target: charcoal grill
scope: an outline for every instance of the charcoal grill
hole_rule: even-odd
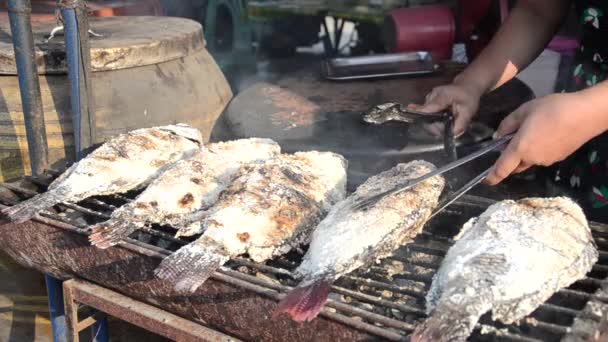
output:
[[[25,265],[61,278],[78,276],[244,340],[287,341],[309,341],[406,340],[417,324],[425,318],[424,297],[434,274],[458,230],[467,219],[480,213],[494,201],[480,197],[465,196],[430,221],[423,232],[413,243],[399,249],[393,256],[366,269],[345,276],[335,283],[329,301],[317,319],[308,323],[296,323],[283,316],[272,320],[271,315],[279,299],[296,283],[290,276],[304,252],[299,250],[263,264],[254,263],[245,257],[233,260],[217,272],[194,295],[182,296],[173,291],[171,284],[153,277],[153,270],[164,257],[188,242],[171,236],[171,227],[154,226],[134,234],[118,246],[103,251],[89,246],[86,237],[90,225],[107,219],[117,207],[132,200],[136,193],[126,195],[92,198],[77,204],[61,204],[42,213],[31,221],[20,224],[5,224],[0,227],[0,248]],[[481,318],[472,337],[472,341],[588,341],[598,337],[608,315],[608,225],[590,223],[592,232],[600,251],[599,260],[586,277],[554,295],[534,312],[516,325],[505,325],[492,321],[488,314]],[[17,183],[3,184],[0,200],[4,205],[10,205],[43,191],[57,172],[43,177],[28,178]]]

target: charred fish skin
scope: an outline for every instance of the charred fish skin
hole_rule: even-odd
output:
[[[408,191],[385,197],[366,210],[362,211],[352,208],[358,199],[368,197],[395,187],[407,180],[416,178],[435,170],[434,164],[423,161],[414,161],[397,165],[391,169],[370,178],[357,189],[354,194],[334,206],[329,213],[313,232],[309,248],[301,264],[294,272],[296,277],[301,279],[300,284],[282,300],[275,314],[286,312],[296,321],[309,321],[316,317],[326,301],[332,282],[341,276],[363,266],[368,265],[379,259],[389,256],[397,248],[412,241],[420,232],[436,206],[444,185],[444,179],[440,176],[431,178]]]
[[[278,156],[261,164],[244,166],[240,171],[241,175],[221,194],[220,198],[210,210],[201,225],[204,232],[200,238],[165,259],[156,271],[158,277],[173,282],[179,292],[193,292],[219,267],[231,257],[246,253],[256,262],[262,262],[274,256],[285,253],[296,246],[307,242],[311,231],[332,206],[346,196],[346,160],[341,156],[333,153],[312,151]]]
[[[48,191],[12,207],[3,210],[3,214],[11,221],[18,223],[26,221],[42,210],[62,202],[77,202],[94,195],[106,195],[125,192],[145,186],[160,174],[169,165],[181,159],[190,157],[200,149],[203,140],[200,132],[193,127],[182,124],[140,129],[116,136],[103,144],[83,159],[73,165],[50,185]]]
[[[465,341],[482,315],[491,310],[493,318],[509,325],[530,314],[557,291],[584,277],[598,259],[598,253],[585,217],[580,207],[567,197],[551,198],[529,198],[516,201],[503,201],[489,207],[480,217],[472,219],[464,225],[455,243],[449,250],[433,281],[427,297],[427,309],[431,315],[413,334],[412,341]]]
[[[191,158],[178,161],[157,178],[133,201],[114,211],[110,220],[103,222],[92,227],[92,233],[89,237],[89,241],[94,245],[103,249],[113,246],[132,233],[148,224],[154,223],[164,225],[169,225],[177,229],[191,221],[190,217],[196,212],[204,210],[216,202],[219,195],[231,182],[241,166],[246,163],[261,161],[274,157],[280,153],[280,145],[269,139],[251,138],[211,144],[203,148]]]

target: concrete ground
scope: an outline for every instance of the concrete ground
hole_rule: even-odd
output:
[[[0,341],[32,341],[41,342],[52,341],[52,334],[43,275],[36,272],[22,268],[5,255],[0,253]]]

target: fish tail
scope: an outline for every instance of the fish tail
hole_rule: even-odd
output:
[[[279,303],[277,308],[273,314],[273,318],[282,313],[287,313],[294,320],[300,322],[313,320],[319,313],[323,307],[328,297],[331,287],[331,282],[327,281],[319,281],[310,285],[302,287],[297,287],[291,290]]]
[[[155,271],[157,277],[173,283],[176,291],[180,293],[193,293],[201,285],[222,265],[229,260],[229,256],[221,247],[215,246],[215,244],[204,245],[198,240],[183,247],[176,252],[164,259]]]
[[[479,316],[475,317],[464,310],[443,305],[436,308],[431,316],[415,329],[410,338],[410,342],[464,342],[472,332]]]
[[[120,219],[113,218],[109,220],[93,226],[92,231],[88,238],[91,245],[95,246],[101,249],[106,249],[117,244],[140,227],[132,221],[121,217]]]
[[[59,203],[62,201],[60,196],[58,196],[53,190],[45,193],[37,195],[27,200],[6,209],[2,210],[2,215],[7,219],[15,223],[22,223],[30,219],[41,211]]]

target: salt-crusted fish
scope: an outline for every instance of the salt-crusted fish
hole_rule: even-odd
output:
[[[171,164],[181,159],[190,157],[198,151],[202,144],[202,136],[198,130],[185,124],[179,124],[159,127],[140,129],[119,135],[106,142],[83,159],[75,163],[49,186],[48,191],[7,209],[2,212],[8,219],[14,222],[23,222],[29,219],[40,211],[59,203],[68,202],[74,203],[95,195],[106,195],[125,192],[147,185]]]
[[[366,210],[352,209],[358,199],[368,197],[396,187],[409,179],[417,178],[434,170],[434,165],[424,161],[414,161],[397,165],[391,169],[370,178],[357,188],[354,194],[334,206],[330,212],[314,231],[312,235],[310,246],[301,264],[295,271],[295,276],[302,279],[299,285],[288,294],[279,305],[276,314],[283,312],[288,313],[295,321],[308,321],[314,319],[322,308],[328,296],[332,282],[341,276],[363,266],[368,265],[381,258],[387,257],[397,248],[412,241],[421,231],[425,223],[438,203],[439,198],[444,186],[444,179],[440,176],[433,177],[404,192],[385,196]]]
[[[412,341],[465,341],[482,315],[491,310],[495,319],[509,325],[528,315],[557,291],[584,277],[598,259],[598,254],[585,217],[580,207],[569,199],[562,197],[552,198],[530,198],[517,201],[503,201],[489,207],[480,217],[472,219],[465,224],[457,237],[457,241],[449,250],[440,268],[436,274],[427,297],[427,310],[432,314],[413,334]]]
[[[193,220],[199,213],[215,203],[219,195],[230,183],[241,166],[246,163],[265,160],[280,154],[280,146],[275,142],[269,139],[252,138],[211,144],[204,147],[191,158],[182,160],[175,163],[156,179],[132,202],[114,211],[110,220],[101,223],[93,227],[89,239],[93,245],[102,248],[107,248],[116,244],[136,230],[153,223],[169,225],[179,230]]]
[[[285,253],[294,247],[308,241],[310,232],[335,203],[343,199],[346,191],[346,159],[331,152],[297,152],[292,155],[281,155],[262,164],[245,166],[241,170],[241,175],[221,194],[219,199],[202,222],[201,229],[205,232],[199,239],[184,247],[165,259],[156,271],[157,276],[175,283],[176,290],[183,292],[193,292],[219,267],[232,257],[247,253],[255,262],[262,262],[274,256]]]

